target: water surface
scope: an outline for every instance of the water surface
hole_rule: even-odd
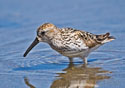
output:
[[[55,0],[23,0],[18,1],[16,0],[0,0],[0,12],[1,10],[0,17],[0,88],[98,88],[124,88],[125,84],[124,85],[125,79],[125,21],[125,0],[61,0],[63,1]],[[50,22],[54,24],[59,27],[71,27],[87,31],[98,34],[103,34],[101,33],[109,32],[116,37],[116,40],[106,44],[101,47],[90,55],[88,58],[89,63],[87,67],[84,66],[81,59],[77,58],[74,59],[74,63],[70,63],[66,57],[62,56],[50,48],[48,44],[42,43],[38,44],[28,55],[25,59],[23,56],[23,54],[27,48],[35,38],[36,34],[36,30],[39,26],[46,22]]]

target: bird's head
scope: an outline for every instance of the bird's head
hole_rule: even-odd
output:
[[[54,34],[57,32],[57,28],[54,24],[48,23],[46,23],[42,25],[37,29],[37,39],[41,42],[49,42],[50,39],[53,38]]]
[[[40,42],[45,42],[49,43],[51,39],[52,39],[55,34],[56,36],[56,33],[60,31],[59,30],[54,24],[48,23],[46,23],[42,25],[37,29],[37,35],[34,41],[33,42],[29,47],[24,54],[24,58],[30,51],[30,50]]]

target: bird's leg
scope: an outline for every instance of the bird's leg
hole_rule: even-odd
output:
[[[74,66],[74,62],[73,64],[72,58],[69,58],[70,61],[67,68],[63,69],[63,71],[67,71],[68,69],[72,69]]]
[[[85,56],[83,59],[85,65],[89,64],[87,62],[87,58]]]
[[[70,58],[69,56],[69,63],[68,68],[72,68],[74,66],[73,62],[73,58]]]
[[[73,58],[70,58],[69,56],[69,62],[72,63],[73,63]]]
[[[74,63],[70,61],[68,65],[68,68],[70,68],[74,67]]]

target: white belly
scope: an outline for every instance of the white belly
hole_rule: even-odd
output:
[[[52,48],[58,52],[63,55],[71,58],[76,57],[87,57],[90,52],[91,52],[100,46],[101,45],[98,45],[92,48],[90,48],[87,46],[86,45],[83,40],[82,41],[79,37],[76,41],[74,38],[70,38],[72,39],[69,41],[64,40],[66,41],[54,40],[50,41],[52,42],[50,45]]]
[[[98,45],[92,48],[83,49],[79,51],[75,50],[69,51],[61,51],[55,50],[57,51],[61,54],[63,55],[71,58],[76,57],[80,57],[81,58],[86,57],[93,51],[97,49],[100,45]]]

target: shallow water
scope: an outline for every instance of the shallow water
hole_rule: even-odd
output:
[[[125,1],[123,0],[65,0],[61,1],[57,0],[51,0],[47,1],[41,0],[19,0],[21,1],[13,0],[0,0],[0,12],[1,10],[0,17],[0,88],[98,88],[124,88],[125,76],[125,24]],[[89,64],[86,68],[83,64],[81,59],[77,58],[74,59],[74,63],[69,63],[68,59],[62,56],[56,52],[51,49],[48,45],[43,43],[39,44],[30,52],[26,58],[22,57],[24,52],[34,39],[36,35],[36,30],[43,22],[51,22],[60,27],[71,27],[87,31],[98,34],[109,32],[116,37],[116,40],[111,42],[104,45],[94,52],[88,57]]]

